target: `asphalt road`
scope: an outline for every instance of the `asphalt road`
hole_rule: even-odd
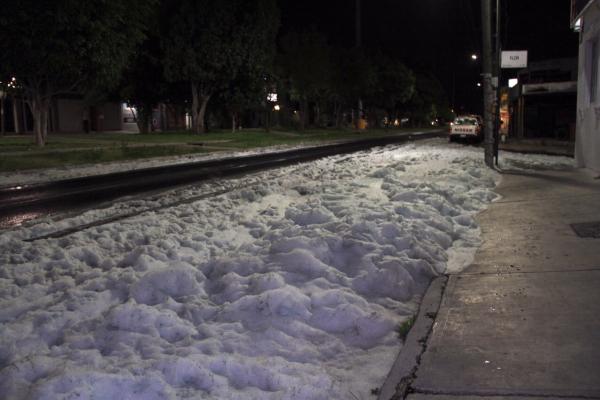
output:
[[[382,146],[432,138],[446,135],[445,131],[406,134],[382,138],[357,140],[281,152],[181,164],[63,180],[40,184],[22,185],[0,188],[0,229],[5,229],[21,225],[25,222],[50,215],[68,211],[88,209],[96,205],[112,201],[125,196],[138,195],[142,193],[171,188],[215,178],[242,175],[247,173],[295,164],[337,154],[345,154]]]

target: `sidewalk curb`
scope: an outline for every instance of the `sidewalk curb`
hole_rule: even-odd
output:
[[[416,320],[407,337],[382,387],[377,399],[380,400],[397,400],[404,399],[408,389],[420,362],[420,359],[426,348],[427,339],[431,332],[435,323],[436,316],[442,301],[444,292],[448,281],[448,276],[441,276],[436,278],[432,281],[423,298]]]
[[[505,148],[499,147],[500,151],[511,153],[522,154],[526,155],[530,154],[551,156],[572,158],[576,158],[574,154],[567,152],[553,151],[549,149],[538,148],[536,149],[523,149],[509,148]]]

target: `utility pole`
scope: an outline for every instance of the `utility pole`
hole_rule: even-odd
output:
[[[494,92],[492,85],[492,39],[491,20],[492,16],[491,11],[491,0],[482,0],[483,59],[483,74],[482,72],[483,82],[484,124],[484,139],[485,161],[487,167],[494,168]]]
[[[495,165],[498,166],[499,156],[499,147],[501,123],[501,84],[502,78],[501,55],[501,47],[502,47],[500,34],[501,18],[501,0],[496,0],[496,35],[495,61],[497,82],[496,85],[496,102],[495,115],[494,144],[494,149]]]
[[[360,51],[362,44],[362,13],[361,0],[355,0],[355,44],[358,51]],[[358,103],[358,107],[356,125],[357,129],[360,125],[361,120],[363,117],[363,103],[361,98],[359,96]]]
[[[357,48],[360,48],[362,45],[362,19],[361,0],[355,0],[355,43]]]

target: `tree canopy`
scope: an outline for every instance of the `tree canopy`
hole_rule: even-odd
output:
[[[435,77],[421,72],[416,74],[399,60],[372,49],[335,47],[315,28],[288,31],[277,40],[280,18],[276,0],[132,0],[128,2],[117,0],[58,0],[47,2],[32,0],[9,0],[4,3],[0,21],[3,37],[0,43],[0,82],[11,82],[11,92],[24,97],[33,114],[36,141],[41,145],[45,143],[51,99],[64,94],[90,98],[90,93],[115,94],[114,98],[128,102],[137,109],[137,121],[140,132],[147,132],[154,108],[161,103],[177,104],[191,113],[194,130],[198,133],[206,131],[205,120],[224,127],[223,116],[229,115],[234,130],[244,114],[255,127],[263,121],[268,130],[275,103],[266,97],[273,92],[279,94],[277,122],[287,124],[294,120],[302,130],[306,125],[339,127],[357,121],[358,109],[365,110],[370,123],[378,126],[380,122],[410,116],[414,123],[428,124],[437,118],[448,118],[449,108],[444,91]],[[212,98],[210,113],[207,118],[207,107]]]
[[[204,118],[207,104],[211,97],[220,91],[227,90],[228,85],[240,75],[242,69],[252,77],[260,79],[261,71],[266,71],[274,50],[273,45],[279,22],[275,0],[260,0],[249,2],[241,0],[180,0],[171,2],[169,6],[172,12],[163,42],[165,75],[169,81],[186,81],[190,84],[192,95],[192,117],[195,131],[199,133],[205,130]]]
[[[279,61],[287,79],[290,90],[291,99],[299,103],[300,113],[300,129],[304,128],[307,122],[309,102],[322,100],[330,95],[335,74],[333,53],[325,38],[315,30],[306,30],[299,32],[292,32],[283,37],[281,41],[282,50]]]
[[[415,74],[401,62],[379,55],[376,59],[377,77],[378,81],[377,88],[372,95],[372,100],[375,105],[387,111],[390,117],[396,118],[396,114],[400,108],[404,106],[414,96],[416,88],[416,81]]]
[[[0,43],[0,73],[6,78],[14,75],[33,113],[36,142],[43,146],[46,138],[49,106],[52,97],[63,94],[80,94],[90,87],[99,85],[108,86],[118,82],[122,71],[139,42],[144,38],[145,22],[156,0],[133,0],[126,2],[118,0],[93,0],[87,1],[65,0],[46,1],[26,0],[10,0],[3,2],[0,23],[3,37]]]
[[[439,80],[430,74],[421,73],[416,75],[416,83],[415,94],[412,98],[408,106],[413,123],[425,125],[429,124],[439,118],[446,120],[452,120],[452,112],[450,109],[446,94]]]

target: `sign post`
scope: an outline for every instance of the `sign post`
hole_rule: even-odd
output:
[[[501,62],[501,69],[509,69],[516,68],[518,69],[527,68],[528,62],[528,51],[502,51]]]
[[[496,0],[496,31],[495,38],[496,42],[495,55],[495,61],[494,66],[496,74],[496,81],[495,85],[496,91],[496,102],[494,132],[494,155],[496,168],[499,166],[499,141],[501,123],[500,108],[501,73],[500,56],[502,48],[500,32],[501,22],[501,0]]]
[[[496,115],[496,122],[494,136],[494,141],[495,145],[494,150],[494,154],[496,161],[496,165],[498,165],[500,132],[502,128],[501,125],[503,120],[501,114],[501,104],[502,100],[500,83],[502,74],[502,69],[520,69],[527,68],[528,64],[528,51],[501,51],[500,46],[498,41],[497,46],[497,50],[500,55],[498,60],[500,65],[497,71],[498,73],[498,83],[496,87],[496,107],[495,111]]]
[[[494,93],[492,83],[492,78],[493,68],[492,64],[493,58],[492,54],[491,5],[491,0],[481,0],[482,6],[481,10],[482,14],[482,50],[483,48],[482,70],[484,126],[484,148],[485,164],[490,168],[494,169]]]

